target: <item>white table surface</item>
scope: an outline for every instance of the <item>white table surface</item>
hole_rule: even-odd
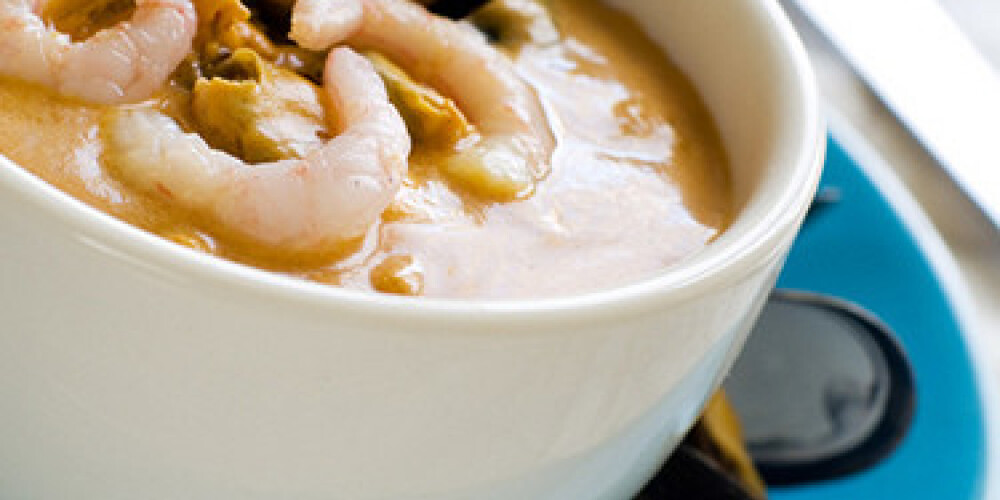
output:
[[[844,60],[826,40],[787,0],[783,1],[811,55],[822,93],[828,105],[866,138],[877,152],[890,164],[930,218],[959,264],[974,301],[974,328],[983,339],[996,381],[1000,381],[1000,231],[992,226],[952,183],[938,165],[854,73]],[[942,4],[967,33],[983,54],[1000,70],[1000,0],[941,0]],[[996,135],[1000,144],[1000,125]]]

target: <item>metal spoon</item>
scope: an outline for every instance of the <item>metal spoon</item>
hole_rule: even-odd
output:
[[[887,325],[858,305],[833,297],[807,292],[778,290],[772,294],[725,386],[731,402],[740,415],[749,451],[767,484],[796,484],[836,478],[868,468],[890,454],[908,430],[915,402],[912,370],[902,347]]]
[[[777,291],[772,294],[725,386],[730,401],[739,415],[748,447],[756,466],[768,485],[809,483],[836,478],[868,468],[891,454],[908,429],[914,406],[913,374],[901,345],[886,325],[859,306],[833,297],[806,292]],[[709,498],[723,500],[753,500],[737,480],[691,443],[684,442],[636,500],[657,500],[675,498]]]

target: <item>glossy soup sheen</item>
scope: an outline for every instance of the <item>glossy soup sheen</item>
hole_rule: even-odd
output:
[[[530,195],[518,200],[490,201],[442,177],[435,168],[439,153],[415,140],[408,175],[396,200],[363,238],[345,244],[337,254],[305,259],[281,258],[217,236],[207,223],[135,190],[117,179],[105,160],[100,124],[103,108],[60,97],[42,88],[0,77],[0,153],[83,202],[175,242],[253,266],[347,288],[439,297],[510,298],[565,295],[607,288],[646,278],[700,250],[730,223],[732,209],[727,160],[711,118],[691,85],[630,18],[595,0],[550,0],[545,3],[558,30],[556,39],[524,17],[495,15],[503,9],[488,9],[475,20],[515,60],[517,68],[540,96],[558,142],[549,173]],[[525,0],[505,0],[515,6]]]

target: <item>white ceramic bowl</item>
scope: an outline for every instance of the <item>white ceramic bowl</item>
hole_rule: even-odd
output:
[[[817,184],[824,141],[816,94],[804,52],[776,2],[756,0],[613,1],[634,14],[697,84],[717,119],[732,162],[740,214],[730,230],[698,256],[651,279],[622,288],[565,299],[499,302],[416,300],[355,293],[279,277],[187,251],[94,212],[0,158],[0,499],[17,500],[453,499],[542,500],[626,499],[641,486],[688,428],[736,355],[779,269]]]

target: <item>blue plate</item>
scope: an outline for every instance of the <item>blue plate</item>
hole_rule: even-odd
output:
[[[983,393],[977,385],[976,370],[950,295],[920,238],[908,231],[899,202],[874,181],[873,170],[886,167],[857,162],[863,155],[852,156],[835,137],[830,139],[822,186],[839,190],[840,199],[809,218],[792,250],[778,283],[778,287],[814,291],[841,297],[865,307],[885,321],[899,337],[913,364],[916,388],[916,406],[911,429],[894,453],[873,468],[841,479],[802,486],[771,488],[772,500],[867,499],[976,499],[985,497],[987,448]]]

